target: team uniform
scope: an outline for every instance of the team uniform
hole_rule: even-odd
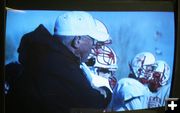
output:
[[[164,86],[162,86],[161,89],[156,92],[150,92],[149,97],[148,104],[148,108],[152,108],[165,106],[165,99],[169,98],[170,88],[170,84]]]
[[[98,32],[102,34],[102,38],[106,39],[106,41],[100,42],[96,44],[95,48],[93,48],[91,53],[88,58],[88,62],[87,60],[86,64],[84,63],[83,62],[81,66],[84,71],[89,79],[89,80],[93,86],[98,86],[96,87],[104,86],[108,87],[111,91],[112,93],[112,90],[115,85],[117,81],[117,80],[114,75],[114,74],[118,67],[117,64],[117,60],[116,55],[112,48],[108,47],[109,44],[111,44],[111,38],[105,25],[100,21],[96,19],[95,18],[96,25]]]
[[[168,83],[170,71],[170,68],[166,62],[160,60],[156,61],[154,56],[151,53],[147,52],[144,52],[137,54],[130,64],[129,64],[131,71],[130,75],[128,76],[133,78],[124,78],[118,81],[117,85],[113,91],[114,92],[112,98],[111,102],[108,107],[106,111],[122,111],[129,110],[144,109],[151,108],[160,107],[165,105],[165,99],[168,98],[170,90],[170,86]]]
[[[148,107],[147,104],[148,102],[149,92],[148,88],[138,81],[132,78],[124,78],[119,80],[113,91],[114,91],[113,94],[111,102],[108,107],[107,110],[108,111],[122,111],[129,110],[146,109]]]
[[[97,76],[99,75],[92,70],[95,68],[89,68],[86,63],[81,63],[80,67],[83,71],[85,73],[86,77],[89,81],[92,87],[96,89],[97,88],[106,86],[104,87],[107,87],[112,93],[112,90],[109,83],[108,79],[105,78],[101,76]],[[105,41],[99,42],[96,43],[96,48],[101,48],[102,46],[107,44],[107,41],[108,43],[111,39],[107,30],[106,26],[99,20],[95,19],[96,27],[98,32],[102,34],[100,35],[102,39],[106,40]],[[89,60],[91,55],[94,54],[94,49],[92,49],[92,52],[88,59]]]
[[[95,78],[101,78],[106,79],[106,80],[110,86],[111,90],[113,89],[117,81],[116,76],[115,78],[115,73],[118,67],[117,66],[117,61],[116,56],[114,52],[110,47],[104,45],[98,48],[96,48],[92,50],[92,54],[90,54],[89,59],[90,60],[94,59],[94,63],[93,65],[89,65],[87,62],[88,67],[93,75],[96,75],[99,76]],[[98,84],[101,82],[97,79],[97,80],[93,82],[97,82],[95,83]],[[91,62],[90,64],[92,64]]]
[[[160,107],[165,106],[165,98],[166,100],[169,96],[170,90],[169,77],[170,79],[170,68],[168,64],[165,61],[159,60],[155,62],[156,68],[153,73],[152,77],[149,81],[149,87],[151,91],[150,98],[149,96],[148,108]]]
[[[99,76],[93,73],[92,72],[85,63],[81,63],[80,67],[83,71],[85,73],[86,77],[89,81],[92,87],[96,89],[96,88],[105,87],[103,86],[107,87],[112,93],[112,90],[109,83],[108,79],[105,78],[101,76]]]
[[[86,74],[87,78],[90,78],[87,80],[91,81],[92,88],[93,87],[101,87],[106,86],[112,93],[113,96],[113,90],[116,84],[117,84],[117,80],[115,76],[115,73],[118,67],[117,64],[117,58],[115,53],[112,48],[111,48],[106,45],[105,45],[100,46],[102,47],[98,46],[92,50],[92,52],[89,57],[88,62],[87,62],[83,64],[82,62],[82,68]],[[108,111],[107,110],[105,107],[104,112]]]
[[[112,98],[111,102],[108,107],[107,110],[108,111],[122,111],[131,110],[144,109],[148,108],[148,104],[149,96],[150,92],[146,83],[148,83],[147,82],[151,76],[153,67],[152,67],[155,62],[155,58],[151,53],[147,52],[143,52],[138,54],[137,54],[129,64],[130,70],[129,78],[124,78],[119,80],[113,91],[114,92]]]

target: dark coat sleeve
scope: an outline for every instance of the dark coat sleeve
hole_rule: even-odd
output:
[[[95,89],[92,88],[90,84],[85,77],[80,69],[78,68],[79,66],[74,67],[73,62],[72,64],[66,63],[69,61],[63,60],[64,61],[59,60],[59,61],[55,58],[52,59],[51,57],[55,57],[59,55],[55,54],[51,54],[49,61],[48,65],[49,75],[46,76],[51,77],[47,79],[46,77],[45,83],[41,83],[40,85],[45,84],[40,88],[44,87],[45,89],[44,91],[50,91],[51,89],[53,95],[48,95],[48,93],[45,93],[45,99],[47,99],[47,103],[50,101],[55,100],[52,102],[50,102],[55,104],[58,109],[59,107],[57,106],[63,106],[60,104],[64,103],[64,107],[66,108],[70,107],[70,109],[73,108],[88,108],[99,109],[103,109],[107,106],[110,101],[111,97],[111,93],[109,89],[105,87],[102,88],[107,92],[107,98],[104,98],[104,97],[100,92]],[[49,88],[49,90],[45,90],[47,89],[45,88]],[[62,59],[59,57],[58,57],[58,58]],[[51,81],[53,82],[48,82]],[[51,97],[52,99],[49,98]],[[63,103],[58,103],[61,102]],[[56,63],[56,67],[55,65]]]

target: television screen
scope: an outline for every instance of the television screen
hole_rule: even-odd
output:
[[[178,75],[174,71],[176,65],[174,64],[177,53],[176,52],[176,27],[175,22],[176,18],[174,10],[164,9],[153,9],[153,5],[149,1],[151,10],[144,8],[137,10],[138,5],[134,5],[135,9],[131,8],[132,3],[129,5],[122,1],[118,2],[121,7],[123,3],[130,7],[115,9],[119,5],[112,2],[108,2],[112,8],[104,8],[100,9],[87,5],[87,8],[80,8],[80,9],[68,6],[63,6],[63,8],[34,8],[28,7],[16,9],[17,8],[6,7],[5,30],[5,75],[4,92],[6,96],[5,101],[6,102],[5,106],[10,106],[12,99],[11,93],[14,91],[16,84],[21,84],[20,90],[28,90],[29,95],[36,95],[36,100],[31,102],[37,102],[41,105],[31,108],[39,110],[40,107],[47,107],[47,112],[51,110],[54,112],[58,111],[63,105],[64,109],[68,109],[67,105],[73,107],[69,109],[72,113],[78,111],[89,112],[116,112],[133,110],[134,111],[152,110],[152,108],[164,108],[166,104],[166,99],[174,95],[170,95],[173,87],[173,78]],[[71,81],[67,80],[67,78],[58,78],[55,80],[64,80],[62,84],[72,87],[71,91],[75,91],[77,92],[72,92],[67,96],[61,93],[61,98],[78,96],[75,100],[67,100],[67,103],[63,103],[64,100],[57,102],[59,96],[54,96],[57,98],[48,99],[45,101],[38,97],[47,96],[46,94],[41,94],[50,86],[46,86],[44,78],[41,83],[37,83],[39,78],[44,76],[35,77],[33,76],[34,72],[40,73],[36,66],[42,66],[41,70],[45,69],[49,70],[43,72],[49,72],[55,68],[62,68],[58,70],[64,70],[63,74],[72,71],[62,67],[68,62],[59,63],[59,66],[53,65],[54,59],[49,59],[48,64],[45,58],[49,58],[50,52],[49,45],[44,42],[42,37],[46,37],[45,34],[40,35],[36,34],[35,38],[31,40],[31,33],[36,32],[38,28],[45,28],[46,33],[56,39],[56,33],[59,29],[62,30],[66,23],[62,23],[58,26],[58,17],[70,13],[69,17],[73,15],[72,11],[78,13],[87,13],[93,17],[96,27],[96,31],[99,30],[107,35],[108,33],[108,39],[104,41],[97,41],[95,47],[91,51],[86,62],[79,64],[80,70],[85,73],[87,79],[95,90],[94,85],[98,87],[106,87],[111,93],[111,97],[103,108],[95,106],[98,103],[90,103],[88,108],[88,100],[85,105],[79,105],[83,107],[75,107],[80,98],[77,87],[71,86]],[[70,22],[76,22],[72,24],[77,28],[76,32],[82,32],[90,29],[87,27],[80,29],[81,25],[76,23],[77,20],[71,18]],[[60,84],[56,81],[52,82],[49,76],[47,85],[54,84],[53,87]],[[33,77],[21,77],[23,72],[28,72],[28,76],[32,74]],[[26,89],[22,85],[26,79],[32,79],[31,83],[25,83]],[[99,4],[102,7],[108,5],[100,2],[94,2]],[[51,93],[53,96],[52,88],[51,88],[45,93]],[[68,89],[57,86],[63,91]],[[93,64],[89,66],[89,64],[93,57]],[[85,4],[83,1],[76,4]],[[31,59],[30,62],[23,62],[29,59]],[[96,97],[87,99],[90,100],[96,99]],[[85,21],[87,25],[92,22]],[[37,87],[34,89],[28,89],[28,88]],[[70,32],[74,32],[72,27]],[[20,78],[20,83],[16,82]],[[67,35],[62,33],[60,36]],[[108,78],[105,74],[109,73]],[[173,4],[167,6],[173,7]],[[66,26],[65,30],[70,28]],[[38,92],[29,92],[36,90]],[[51,64],[51,68],[47,67]],[[57,69],[54,73],[58,73]],[[27,106],[31,106],[31,104],[27,104]],[[25,44],[24,38],[27,41]],[[47,73],[44,74],[46,78]],[[99,73],[105,73],[102,75]],[[38,84],[44,84],[43,86]],[[157,2],[161,4],[162,2]]]

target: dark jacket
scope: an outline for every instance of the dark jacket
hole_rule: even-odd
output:
[[[111,98],[111,94],[109,90],[104,87],[108,95],[107,99],[102,96],[98,90],[93,89],[80,68],[80,63],[79,58],[75,57],[73,53],[68,50],[58,39],[53,37],[43,25],[41,25],[32,32],[26,34],[22,37],[20,45],[18,49],[19,55],[19,61],[23,66],[23,71],[21,76],[14,87],[14,93],[12,97],[12,101],[13,101],[11,106],[14,106],[13,112],[20,113],[64,113],[69,112],[73,108],[87,108],[102,109],[106,107],[109,102]]]

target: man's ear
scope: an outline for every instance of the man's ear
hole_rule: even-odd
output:
[[[77,36],[75,36],[71,43],[71,46],[75,49],[79,48],[80,46],[80,41],[81,37]]]

